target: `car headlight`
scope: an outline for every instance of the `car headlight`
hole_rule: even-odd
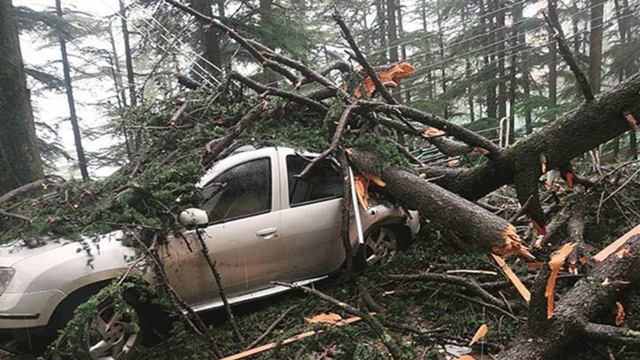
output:
[[[4,293],[6,289],[9,285],[15,273],[15,269],[8,267],[0,267],[0,296]]]

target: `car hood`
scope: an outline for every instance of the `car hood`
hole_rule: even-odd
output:
[[[79,246],[79,242],[66,239],[54,239],[56,240],[41,239],[40,244],[36,246],[29,246],[26,240],[21,239],[0,245],[0,266],[7,267],[13,266],[19,262],[34,256],[49,252],[53,252],[67,246]],[[84,240],[93,247],[100,246],[101,242],[120,239],[124,235],[119,231],[95,237],[83,237]]]

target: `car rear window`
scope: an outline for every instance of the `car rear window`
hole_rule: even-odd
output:
[[[304,178],[295,177],[310,163],[305,158],[295,155],[288,155],[286,161],[287,164],[288,178],[289,202],[292,207],[314,202],[333,199],[341,197],[343,193],[343,182],[339,172],[335,167],[331,160],[323,160],[317,163]]]

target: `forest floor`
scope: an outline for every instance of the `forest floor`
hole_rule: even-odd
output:
[[[475,302],[473,295],[456,286],[439,283],[399,283],[388,279],[389,274],[414,274],[422,272],[444,273],[451,270],[489,270],[498,275],[460,274],[480,282],[491,282],[505,280],[500,269],[489,255],[456,241],[424,223],[421,232],[410,248],[400,253],[388,263],[382,266],[371,267],[359,276],[376,302],[387,310],[377,315],[399,339],[411,359],[453,359],[442,354],[444,344],[466,347],[476,331],[484,323],[490,330],[482,342],[472,347],[475,359],[489,359],[503,347],[508,347],[525,327],[526,309],[521,309],[512,316]],[[319,314],[333,312],[347,319],[350,315],[316,297],[293,291],[272,298],[236,307],[235,312],[240,327],[246,339],[256,339],[284,312],[294,307],[285,318],[261,344],[279,341],[310,330],[323,330],[316,335],[250,358],[255,359],[387,359],[384,347],[377,336],[366,323],[362,321],[341,327],[308,324],[305,319]],[[615,205],[602,206],[599,224],[594,214],[588,214],[584,240],[593,247],[593,254],[629,230],[633,222],[640,223],[640,218],[624,218]],[[577,342],[566,350],[561,359],[590,360],[603,359],[630,360],[640,358],[639,350],[594,343]],[[189,356],[193,359],[208,359],[203,346],[192,341],[194,335],[178,330],[177,335],[139,358],[144,359],[184,359],[185,351],[193,351]],[[204,314],[204,320],[212,326],[212,333],[226,356],[243,350],[233,338],[223,310]],[[363,307],[357,289],[351,289],[344,276],[338,274],[316,285],[316,289],[344,302]],[[634,329],[640,328],[640,291],[634,290],[621,299],[627,315],[622,326]],[[511,258],[508,262],[521,279],[535,275],[537,270],[529,269],[526,263]],[[513,286],[503,287],[501,296],[524,306],[525,304]],[[558,295],[575,283],[578,278],[569,276],[559,281]],[[603,323],[613,323],[616,313],[615,305],[600,316]],[[594,210],[598,207],[596,203],[586,207]],[[588,202],[598,201],[594,196],[590,196]],[[637,192],[625,196],[639,196]],[[426,332],[417,335],[416,330]]]

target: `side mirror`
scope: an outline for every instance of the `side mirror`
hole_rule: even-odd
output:
[[[208,215],[204,210],[196,208],[190,208],[181,212],[179,216],[179,221],[183,226],[191,227],[205,225],[209,223]]]

